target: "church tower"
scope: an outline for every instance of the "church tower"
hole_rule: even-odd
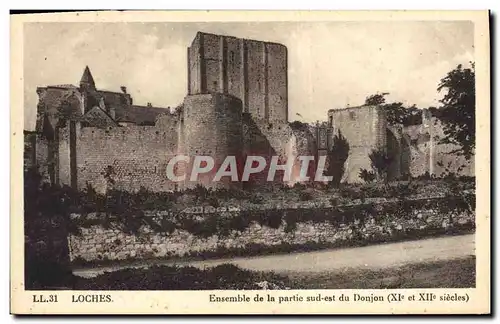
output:
[[[95,85],[95,83],[92,75],[88,66],[86,66],[81,79],[80,82],[80,88],[90,90],[96,90]]]
[[[95,102],[93,94],[96,90],[95,83],[92,75],[88,66],[86,66],[80,81],[80,91],[82,95],[84,109],[84,113],[86,113],[90,110],[95,106],[98,105],[98,102]]]

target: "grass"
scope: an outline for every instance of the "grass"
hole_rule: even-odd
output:
[[[218,266],[205,269],[200,269],[188,266],[154,266],[146,269],[136,268],[130,268],[102,274],[93,278],[86,278],[74,277],[72,284],[74,290],[214,290],[218,289],[243,290],[256,290],[261,289],[257,283],[266,282],[271,283],[270,289],[285,289],[286,276],[282,276],[272,273],[258,272],[246,270],[230,264],[224,264]]]
[[[455,260],[432,262],[426,262],[407,265],[380,270],[350,269],[332,272],[314,273],[298,273],[278,274],[271,272],[260,272],[245,270],[233,265],[226,264],[202,270],[191,267],[154,266],[148,269],[125,269],[110,273],[105,273],[94,278],[78,278],[73,283],[73,289],[78,290],[193,290],[234,289],[238,290],[261,289],[256,283],[264,281],[270,282],[277,289],[377,289],[440,288],[470,288],[475,287],[475,256],[471,256]]]
[[[406,265],[398,267],[379,270],[353,269],[347,269],[342,271],[326,272],[318,274],[312,273],[290,273],[288,278],[290,282],[289,284],[292,289],[381,289],[436,288],[470,288],[475,287],[476,283],[475,276],[475,256],[470,256],[465,258],[453,260],[433,262],[428,262]]]

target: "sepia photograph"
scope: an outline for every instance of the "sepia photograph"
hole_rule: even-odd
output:
[[[463,290],[478,288],[478,235],[489,241],[489,224],[478,225],[479,217],[489,223],[489,205],[476,215],[477,172],[486,172],[486,182],[481,182],[483,196],[489,204],[489,96],[478,106],[476,66],[480,68],[488,96],[489,57],[478,51],[477,14],[466,19],[348,19],[342,19],[212,20],[160,21],[152,19],[117,20],[81,19],[72,14],[73,19],[29,20],[22,23],[20,65],[22,89],[20,95],[23,128],[22,181],[19,185],[19,220],[22,224],[23,254],[18,256],[24,287],[34,304],[59,303],[58,292],[71,291],[69,303],[115,303],[114,291],[238,291],[232,295],[212,293],[206,297],[206,303],[234,303],[251,301],[244,291],[310,291],[308,297],[291,294],[266,298],[275,303],[352,302],[375,304],[407,298],[387,293],[395,289],[441,289],[439,294],[415,294],[420,302],[468,303],[470,295]],[[337,290],[352,290],[352,294],[332,294]],[[488,145],[487,151],[476,152],[481,145]],[[478,16],[488,23],[487,11]]]

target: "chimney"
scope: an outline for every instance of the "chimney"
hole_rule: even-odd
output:
[[[123,93],[126,94],[127,94],[127,88],[125,86],[121,86],[120,88]]]
[[[152,107],[152,105],[149,101],[147,104],[147,107]]]

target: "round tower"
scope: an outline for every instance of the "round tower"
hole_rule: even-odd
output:
[[[219,93],[213,93],[209,94],[200,94],[187,96],[184,101],[183,117],[184,121],[184,154],[189,156],[190,161],[186,176],[185,187],[193,187],[199,184],[208,187],[218,188],[223,187],[227,188],[240,185],[238,183],[232,182],[230,176],[222,177],[220,181],[214,182],[213,180],[217,171],[227,157],[234,156],[238,166],[240,163],[243,146],[242,129],[242,105],[241,100],[231,95]],[[214,166],[210,172],[198,174],[196,181],[191,181],[190,178],[194,160],[196,156],[208,156],[214,159]],[[205,167],[206,163],[202,163],[201,167]]]

